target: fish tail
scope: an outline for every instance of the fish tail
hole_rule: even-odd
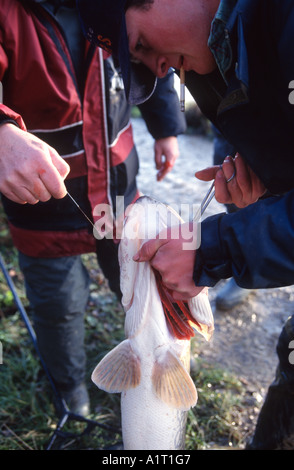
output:
[[[119,393],[135,387],[139,385],[141,377],[141,369],[140,360],[133,350],[129,340],[125,340],[108,353],[99,363],[94,370],[92,374],[92,380],[97,386],[99,388],[110,393]]]

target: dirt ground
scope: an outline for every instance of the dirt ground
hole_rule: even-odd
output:
[[[218,291],[226,281],[221,281],[216,287],[210,290],[210,298],[215,320],[215,332],[212,340],[209,344],[200,338],[197,347],[200,355],[233,372],[240,377],[248,389],[258,402],[262,403],[268,386],[274,377],[277,361],[275,347],[284,322],[294,310],[294,286],[276,289],[257,290],[250,293],[249,297],[240,305],[228,311],[218,311],[215,306],[215,298]],[[199,204],[209,188],[209,183],[204,183],[195,179],[194,172],[212,164],[213,144],[212,140],[206,137],[194,135],[184,135],[179,137],[180,156],[172,172],[160,183],[156,182],[156,173],[153,152],[153,141],[146,129],[144,121],[136,118],[133,123],[135,139],[139,153],[140,161],[140,172],[138,182],[139,188],[143,193],[169,204],[175,204],[182,208],[184,204]],[[214,200],[207,209],[206,216],[225,211],[223,207]]]

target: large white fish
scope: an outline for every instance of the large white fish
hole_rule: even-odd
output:
[[[160,281],[148,262],[135,263],[132,258],[146,240],[156,236],[165,227],[178,225],[183,222],[178,214],[167,206],[144,196],[133,205],[125,220],[123,234],[119,250],[121,277],[122,303],[126,314],[125,323],[126,339],[106,355],[93,371],[92,379],[99,388],[111,393],[121,393],[122,434],[124,450],[168,450],[184,448],[187,411],[197,403],[197,390],[189,374],[190,352],[190,339],[196,329],[209,340],[213,329],[213,318],[207,294],[203,293],[188,301],[188,305],[180,302],[176,306],[166,290],[162,288]]]

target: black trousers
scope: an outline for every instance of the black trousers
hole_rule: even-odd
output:
[[[279,361],[275,379],[269,388],[263,405],[259,415],[254,435],[247,447],[248,450],[284,450],[289,449],[294,450],[294,352],[294,314],[288,318],[280,335],[277,346],[277,353]]]
[[[80,256],[74,256],[58,258],[35,258],[19,253],[19,263],[25,279],[26,294],[29,301],[32,312],[34,326],[40,351],[55,382],[60,391],[66,391],[79,384],[85,380],[85,369],[86,357],[84,347],[84,316],[89,296],[89,276]],[[118,252],[118,245],[111,240],[104,239],[97,241],[97,256],[99,264],[113,291],[120,299]]]

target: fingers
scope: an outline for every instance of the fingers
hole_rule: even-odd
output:
[[[253,171],[245,162],[241,156],[237,153],[235,157],[231,163],[235,165],[235,178],[230,182],[227,181],[227,185],[228,191],[231,197],[231,200],[237,207],[242,208],[247,206],[257,201],[264,193],[266,189],[263,184]],[[228,163],[223,164],[223,170],[227,180],[229,175],[228,171]],[[232,172],[232,166],[229,171]]]
[[[54,166],[57,170],[61,178],[64,180],[69,173],[70,169],[69,165],[66,162],[52,147],[49,147],[50,154],[51,156],[52,162]]]
[[[134,255],[133,260],[138,262],[149,261],[152,259],[157,252],[161,246],[167,242],[167,240],[157,238],[148,241],[144,243],[139,251]]]
[[[149,240],[143,244],[141,248],[133,258],[134,261],[147,261],[161,276],[163,285],[170,290],[174,298],[178,300],[186,300],[193,297],[199,293],[202,288],[196,287],[193,278],[193,271],[196,253],[195,248],[185,249],[184,244],[184,238],[171,238],[171,234],[167,233],[168,237],[164,238],[159,237],[155,239]]]
[[[241,156],[237,153],[235,157],[227,156],[220,167],[216,166],[210,167],[200,171],[195,174],[196,177],[204,181],[215,179],[215,197],[218,202],[225,204],[235,204],[237,207],[242,208],[255,202],[265,193],[266,189],[263,184],[248,165],[245,162]]]
[[[2,191],[5,196],[12,201],[23,205],[28,203],[31,204],[35,204],[40,201],[38,200],[30,193],[28,192],[26,195],[26,191],[21,192],[20,190],[17,195],[13,190],[3,188]]]
[[[51,159],[51,164],[48,164],[45,169],[41,167],[39,170],[39,176],[44,186],[44,189],[42,193],[42,197],[45,197],[45,191],[52,196],[57,199],[63,198],[67,194],[67,190],[64,183],[65,178],[69,172],[70,169],[68,164],[62,159],[54,149],[50,148],[49,147],[49,151]],[[45,199],[39,199],[43,201]]]
[[[6,178],[4,182],[2,182],[1,187],[1,192],[8,198],[14,202],[21,204],[35,204],[40,201],[40,200],[44,202],[50,199],[51,195],[44,186],[41,180],[37,177],[33,178],[33,174],[30,180],[24,173],[20,173],[16,171],[13,174]]]
[[[8,123],[0,127],[1,138],[0,159],[0,191],[11,200],[20,204],[35,204],[39,201],[46,202],[52,197],[61,198],[65,196],[67,192],[64,183],[64,179],[67,175],[69,171],[69,166],[58,154],[54,149],[33,135],[18,128],[12,124]]]
[[[166,175],[171,171],[179,155],[179,150],[177,138],[173,136],[168,137],[156,140],[154,145],[155,153],[155,157],[156,169],[159,170],[157,174],[157,180],[159,181],[163,180]]]
[[[42,162],[41,158],[35,171],[33,169],[29,174],[15,172],[10,184],[11,186],[11,199],[15,202],[22,203],[35,204],[40,201],[45,202],[49,200],[52,197],[59,199],[64,197],[67,192],[63,178],[67,173],[68,164],[62,165],[59,161],[58,169],[52,162],[50,157]],[[54,162],[57,163],[57,157],[54,155]],[[5,184],[9,184],[8,180]],[[58,158],[62,160],[61,157]],[[59,172],[60,169],[61,175]]]
[[[222,203],[227,204],[231,203],[232,198],[228,184],[232,182],[234,193],[238,200],[240,199],[240,192],[238,188],[233,180],[236,171],[233,158],[229,156],[227,156],[222,165],[213,166],[202,170],[195,173],[195,176],[202,181],[206,181],[215,180],[215,197],[218,202]]]
[[[239,207],[243,207],[243,193],[239,185],[238,177],[241,176],[237,172],[235,165],[235,160],[229,156],[225,158],[222,166],[222,170],[217,173],[215,184],[215,196],[217,201],[226,204],[231,204],[234,200],[234,204]]]
[[[172,169],[174,165],[174,163],[172,163],[165,161],[167,162],[162,163],[161,167],[157,167],[159,170],[157,174],[157,181],[162,181],[165,177]]]
[[[228,204],[231,203],[231,197],[228,186],[227,182],[227,178],[222,170],[220,169],[217,173],[215,179],[215,199],[219,202],[224,204]]]
[[[233,182],[233,180],[236,175],[235,161],[234,160],[231,156],[227,156],[224,160],[224,161],[221,168],[222,172],[223,172],[224,178],[227,184],[230,182]]]

